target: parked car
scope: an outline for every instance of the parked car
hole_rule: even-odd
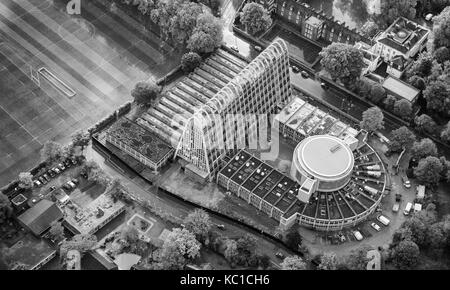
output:
[[[38,179],[42,184],[46,184],[47,182],[41,175]]]
[[[38,187],[42,185],[40,181],[38,180],[34,180],[33,182],[36,187]]]
[[[62,171],[64,171],[66,169],[64,165],[61,163],[59,165],[58,163],[58,168]]]
[[[400,205],[397,201],[396,203],[394,203],[392,210],[394,212],[398,212]]]
[[[292,68],[293,72],[295,73],[299,73],[300,71],[300,70],[297,66],[293,65]]]
[[[52,169],[54,173],[55,172],[58,176],[59,173],[60,175],[61,171],[59,168],[56,167]]]
[[[283,253],[279,252],[278,251],[275,255],[276,257],[283,260],[285,257],[285,255]]]
[[[66,159],[64,162],[64,165],[67,167],[65,168],[70,168],[72,165],[72,163],[70,159]]]
[[[382,215],[379,215],[377,218],[377,220],[383,224],[383,225],[388,226],[390,222],[390,220],[386,217]]]
[[[305,78],[309,78],[309,74],[305,71],[302,71],[301,74],[302,77]]]
[[[79,184],[79,180],[75,178],[74,178],[70,181],[77,185]]]
[[[238,52],[239,52],[239,50],[237,46],[233,45],[231,45],[230,48],[235,51]]]
[[[372,228],[373,228],[377,231],[381,231],[379,230],[381,229],[379,225],[374,222],[373,222],[370,224]]]
[[[405,188],[409,188],[411,187],[411,183],[410,182],[406,176],[402,176],[402,178],[403,184]]]
[[[404,215],[409,215],[410,211],[411,211],[412,207],[413,206],[411,202],[408,202],[406,206],[404,211]]]
[[[320,84],[322,88],[326,90],[327,88],[328,90],[328,86],[323,82],[320,83],[322,84]]]
[[[44,178],[48,181],[50,181],[50,177],[46,174],[41,175],[44,177],[42,178]]]
[[[222,224],[218,224],[216,225],[217,227],[218,228],[222,230],[225,230],[225,226]]]
[[[261,52],[262,50],[263,49],[259,46],[254,46],[254,48],[256,51]]]
[[[70,187],[72,189],[76,188],[76,184],[71,181],[68,181],[67,183]]]
[[[71,190],[71,186],[67,183],[63,184],[62,187],[66,190]]]
[[[363,238],[362,234],[358,231],[356,230],[357,231],[353,231],[353,235],[355,236],[356,240],[361,241]]]
[[[51,178],[55,177],[56,173],[51,169],[46,172],[51,176],[49,177],[53,177]]]
[[[84,178],[84,179],[88,179],[88,176],[86,172],[82,172],[81,174],[80,172],[80,176]]]

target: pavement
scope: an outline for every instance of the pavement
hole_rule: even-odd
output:
[[[80,16],[67,15],[65,7],[67,0],[3,0],[0,4],[0,87],[9,89],[0,98],[0,187],[5,185],[17,177],[18,172],[29,170],[39,162],[39,150],[48,139],[63,143],[70,141],[70,136],[75,130],[87,128],[113,112],[118,107],[131,99],[130,91],[136,82],[145,79],[157,79],[169,72],[178,64],[181,54],[159,39],[157,35],[129,16],[119,8],[111,11],[109,2],[102,0],[82,1]],[[44,66],[77,94],[71,98],[63,94],[36,71]],[[40,87],[31,81],[31,74],[39,78]]]

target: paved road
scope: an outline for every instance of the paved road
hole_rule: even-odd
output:
[[[73,16],[66,14],[66,0],[1,0],[0,5],[0,68],[2,88],[9,88],[0,97],[0,119],[4,125],[0,129],[0,187],[17,177],[18,173],[29,169],[39,162],[39,150],[48,139],[65,143],[76,129],[86,128],[105,117],[131,98],[129,92],[137,81],[150,78],[156,79],[166,74],[179,63],[180,53],[162,41],[154,34],[119,8],[111,10],[109,2],[102,0],[82,0],[81,15]],[[30,68],[35,69],[34,74],[39,76],[36,70],[44,66],[77,93],[71,98],[59,92],[41,76],[41,85],[39,89],[30,79]],[[7,81],[17,83],[14,87],[7,87]]]

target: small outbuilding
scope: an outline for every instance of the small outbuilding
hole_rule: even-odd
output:
[[[34,206],[29,209],[19,216],[18,219],[22,226],[26,228],[39,237],[43,233],[48,229],[49,229],[52,223],[59,220],[63,218],[63,214],[59,207],[53,202],[48,200],[43,199]]]

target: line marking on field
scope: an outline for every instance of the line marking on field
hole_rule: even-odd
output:
[[[4,109],[2,105],[0,105],[0,109],[2,109],[5,113],[6,111],[6,114],[18,124],[19,124],[21,128],[22,128],[34,139],[36,139],[36,137],[32,134],[31,133],[29,130],[24,127],[24,125],[7,111]],[[37,140],[36,141],[41,145],[43,144]]]

